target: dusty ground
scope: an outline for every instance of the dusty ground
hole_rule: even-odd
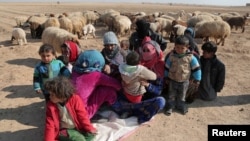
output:
[[[32,3],[14,3],[10,4],[2,3],[0,5],[0,84],[0,141],[41,141],[43,136],[44,116],[44,101],[41,96],[37,95],[32,88],[32,75],[35,64],[39,62],[38,48],[41,44],[41,40],[37,39],[31,39],[29,29],[26,30],[28,42],[25,46],[12,45],[10,41],[12,28],[16,25],[14,20],[14,16],[23,15],[27,16],[40,13],[57,13],[90,10],[96,10],[101,12],[107,9],[112,9],[124,12],[134,12],[143,11],[147,13],[158,11],[166,12],[169,11],[177,11],[183,9],[187,12],[192,12],[196,10],[214,13],[219,12],[231,12],[235,11],[244,14],[249,11],[249,7],[238,7],[194,6],[154,4],[105,4],[83,3],[62,4],[58,5],[49,3],[38,4]],[[226,82],[224,87],[217,100],[210,102],[206,102],[198,100],[189,105],[189,110],[188,114],[184,116],[174,112],[169,118],[160,112],[148,125],[144,125],[125,140],[130,141],[149,141],[153,140],[158,141],[184,141],[188,140],[197,141],[207,141],[207,126],[210,124],[250,124],[250,76],[249,72],[250,68],[250,26],[247,26],[244,34],[234,30],[233,29],[231,36],[226,39],[225,46],[219,46],[217,57],[222,60],[226,66]],[[104,27],[99,26],[97,29],[97,39],[81,40],[82,49],[95,48],[102,49],[102,34],[108,30]],[[173,43],[169,43],[167,51],[173,47]]]

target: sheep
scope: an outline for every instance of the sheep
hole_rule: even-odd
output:
[[[16,42],[20,45],[27,44],[26,35],[25,31],[21,28],[13,28],[12,33],[12,35],[11,40],[13,45],[15,40],[16,41],[18,41]]]
[[[52,45],[55,49],[56,50],[56,54],[59,55],[61,54],[61,46],[65,41],[70,40],[76,42],[78,44],[79,44],[79,40],[77,36],[63,29],[56,27],[49,27],[45,29],[42,35],[42,43],[44,44],[48,44]]]
[[[71,16],[73,17],[69,17],[72,22],[73,28],[72,32],[73,34],[77,34],[79,39],[82,37],[82,28],[86,25],[87,21],[85,17],[83,16]]]
[[[231,30],[234,26],[237,31],[238,27],[241,27],[242,31],[242,34],[244,32],[247,19],[247,17],[245,16],[233,16],[235,17],[230,17],[227,21],[228,25],[229,24],[231,28]]]
[[[71,33],[72,33],[73,29],[73,26],[72,21],[67,17],[63,16],[58,19],[58,20],[60,24],[60,28],[64,29]]]
[[[100,16],[100,14],[95,11],[85,11],[84,13],[83,11],[83,15],[86,19],[87,21],[87,24],[90,24],[88,23],[96,25],[98,23],[96,23]]]
[[[161,29],[160,23],[158,22],[150,22],[150,29],[155,32],[159,32]]]
[[[95,38],[96,37],[95,32],[96,31],[95,27],[91,24],[88,24],[83,27],[83,31],[84,39],[87,39],[88,34],[92,34],[93,38]]]
[[[32,39],[33,38],[41,38],[42,33],[44,29],[43,25],[48,18],[49,17],[43,16],[31,16],[27,19],[26,23],[29,23],[30,25],[30,30]]]
[[[163,35],[164,31],[169,35],[167,36],[169,36],[172,30],[172,20],[163,18],[157,18],[156,17],[155,22],[159,22],[160,23],[161,35]]]
[[[194,16],[190,18],[187,22],[188,27],[195,27],[195,26],[198,22],[205,21],[214,21],[214,20],[211,16],[207,15],[196,15],[198,16]]]
[[[171,33],[170,38],[170,42],[174,42],[176,37],[182,35],[184,35],[184,31],[185,31],[187,27],[179,24],[177,24],[173,26],[173,31]]]
[[[29,18],[26,16],[19,16],[14,18],[16,22],[18,28],[19,27],[24,27],[27,19]]]
[[[203,21],[201,25],[200,23],[199,27],[196,26],[195,28],[196,38],[205,38],[205,41],[208,41],[209,39],[209,37],[213,37],[218,45],[221,43],[222,46],[224,46],[225,40],[225,38],[229,37],[231,32],[231,30],[230,26],[227,22],[223,21]],[[219,43],[218,41],[217,43],[217,39],[220,39]]]
[[[128,34],[130,34],[131,24],[132,24],[131,20],[126,16],[118,15],[116,16],[115,16],[113,21],[114,29],[116,33],[118,36],[118,37]]]
[[[48,18],[44,23],[44,28],[51,27],[52,26],[56,27],[60,27],[60,24],[58,18],[52,17]]]
[[[174,17],[175,20],[181,20],[181,16],[182,18],[185,14],[185,11],[183,10],[178,11],[177,13],[173,12],[168,12],[166,15],[173,17]]]

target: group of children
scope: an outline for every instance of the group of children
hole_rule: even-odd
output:
[[[104,47],[101,51],[93,50],[89,50],[81,51],[80,46],[76,43],[71,41],[67,41],[61,46],[62,52],[62,56],[56,57],[55,51],[53,47],[47,44],[42,45],[38,52],[41,58],[41,62],[36,65],[34,72],[34,90],[38,93],[43,94],[45,98],[47,107],[46,112],[45,140],[92,140],[97,131],[91,123],[91,120],[103,104],[108,104],[122,118],[126,118],[130,116],[137,116],[139,124],[149,121],[152,117],[165,108],[164,114],[170,115],[175,108],[185,115],[189,111],[186,102],[187,92],[191,85],[196,89],[191,95],[195,98],[199,97],[205,100],[214,100],[217,96],[217,92],[220,92],[224,85],[225,79],[225,67],[223,63],[216,58],[217,45],[212,42],[207,42],[202,45],[203,56],[199,57],[199,53],[196,45],[192,39],[194,36],[194,31],[188,27],[186,32],[188,35],[179,36],[175,40],[175,47],[164,59],[163,50],[166,48],[167,44],[161,36],[152,32],[144,21],[139,20],[137,30],[130,39],[119,42],[114,32],[106,32],[103,37],[103,43]],[[136,41],[140,40],[140,46]],[[133,44],[133,50],[130,48]]]

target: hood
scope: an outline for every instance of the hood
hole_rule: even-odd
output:
[[[125,81],[127,83],[128,83],[133,80],[139,75],[142,70],[142,66],[141,65],[135,66],[131,66],[126,64],[122,64],[120,65],[119,66],[119,71],[121,74],[121,76],[124,82]]]

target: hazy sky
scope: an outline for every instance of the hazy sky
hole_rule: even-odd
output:
[[[127,2],[136,3],[147,2],[164,3],[178,3],[193,4],[212,5],[229,6],[244,6],[247,4],[245,3],[250,3],[250,0],[0,0],[0,2],[58,2],[56,1],[65,2]]]

